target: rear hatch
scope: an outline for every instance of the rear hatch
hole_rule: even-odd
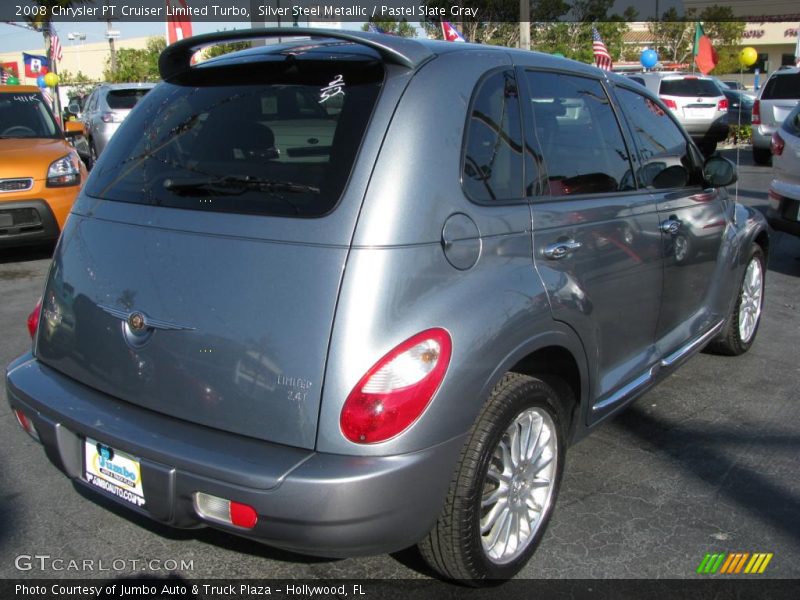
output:
[[[725,99],[723,93],[712,80],[691,76],[662,80],[659,95],[663,100],[672,100],[676,106],[675,112],[681,122],[686,124],[697,123],[711,123],[724,113],[719,108],[720,101]]]
[[[113,88],[108,91],[105,100],[110,111],[114,113],[116,122],[122,122],[134,107],[152,88],[148,86],[146,87],[122,88]]]
[[[760,113],[762,125],[774,128],[783,123],[800,99],[800,73],[779,73],[772,76],[765,86],[760,98]]]
[[[121,128],[97,164],[63,234],[46,289],[36,351],[38,359],[78,381],[123,400],[180,419],[252,437],[307,448],[314,446],[327,349],[339,287],[358,208],[343,210],[342,197],[383,81],[383,68],[376,55],[341,47],[316,52],[308,41],[302,61],[278,47],[250,54],[245,68],[228,56],[203,67],[202,78],[189,84],[162,83],[148,95]],[[342,83],[336,109],[325,108],[332,81]],[[286,125],[308,119],[299,129]]]

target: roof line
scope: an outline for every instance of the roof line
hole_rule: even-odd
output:
[[[180,77],[191,69],[190,63],[192,55],[203,47],[216,44],[267,38],[284,37],[306,37],[339,39],[363,45],[375,49],[385,62],[402,66],[414,70],[435,56],[430,49],[416,41],[402,37],[362,32],[345,32],[337,30],[310,28],[257,28],[248,30],[235,30],[218,32],[194,36],[177,42],[167,47],[162,53],[159,59],[159,69],[162,79],[167,81]]]

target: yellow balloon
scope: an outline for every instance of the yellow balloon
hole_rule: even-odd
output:
[[[44,75],[45,84],[49,87],[54,87],[59,83],[59,78],[57,74],[50,72]]]
[[[740,63],[745,66],[748,67],[752,65],[757,61],[758,57],[757,51],[752,47],[746,47],[740,52],[739,59]]]

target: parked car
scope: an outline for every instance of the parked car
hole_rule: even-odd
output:
[[[91,155],[92,165],[104,150],[108,142],[134,107],[155,85],[151,83],[121,83],[119,84],[102,84],[94,89],[83,105],[80,117],[86,127]]]
[[[740,81],[734,80],[720,80],[720,84],[721,83],[730,89],[735,90],[743,91],[747,91],[747,89]]]
[[[782,124],[779,130],[773,133],[771,144],[772,161],[774,178],[770,185],[768,194],[769,204],[767,211],[767,218],[770,224],[774,229],[800,236],[800,103],[798,103]]]
[[[800,99],[800,68],[792,67],[774,72],[764,85],[752,109],[752,137],[753,157],[755,162],[762,165],[769,164],[771,157],[770,147],[772,136],[779,128]]]
[[[727,89],[722,89],[723,93],[728,101],[728,120],[730,126],[745,125],[751,125],[752,109],[754,102],[754,98],[750,95],[739,90]]]
[[[711,155],[715,150],[718,142],[727,138],[729,129],[728,108],[728,101],[715,79],[707,76],[675,72],[648,72],[628,75],[630,78],[646,87],[653,93],[659,96],[663,103],[671,110],[705,155]]]
[[[69,140],[83,133],[83,126],[77,123],[66,123],[66,134],[58,124],[37,86],[1,85],[0,90],[0,247],[50,242],[57,239],[86,175],[86,169],[78,153]]]
[[[613,416],[709,343],[721,353],[742,354],[753,345],[761,313],[769,229],[759,212],[736,204],[725,190],[737,178],[733,163],[717,155],[706,160],[658,96],[628,79],[562,58],[512,49],[300,28],[301,40],[259,46],[190,65],[195,49],[211,44],[286,35],[285,29],[220,32],[179,41],[160,56],[162,82],[142,100],[100,157],[57,248],[41,306],[30,315],[34,348],[7,367],[8,400],[23,428],[45,445],[47,456],[81,487],[173,527],[209,526],[294,551],[336,557],[395,551],[416,544],[432,567],[446,577],[479,582],[511,577],[525,565],[541,539],[559,492],[567,447]],[[696,251],[679,249],[681,236],[698,240]]]

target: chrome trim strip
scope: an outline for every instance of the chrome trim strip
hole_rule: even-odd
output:
[[[593,405],[592,409],[594,412],[602,410],[622,400],[637,390],[643,387],[652,381],[654,374],[658,366],[653,366],[646,372],[624,386],[618,390],[606,399]]]
[[[725,321],[719,321],[715,326],[695,340],[680,348],[668,356],[662,359],[660,363],[662,367],[669,367],[673,366],[682,359],[707,342],[721,331]]]

